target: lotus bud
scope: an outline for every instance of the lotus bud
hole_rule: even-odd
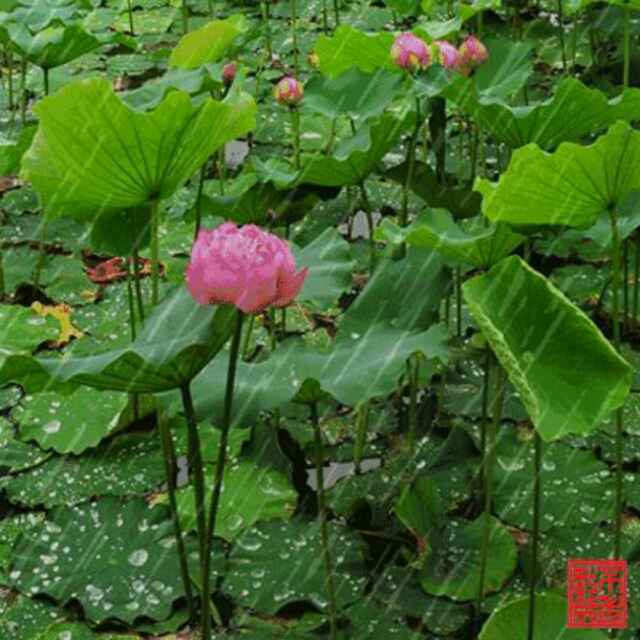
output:
[[[448,41],[442,41],[433,42],[433,48],[434,56],[437,60],[445,69],[452,70],[456,70],[460,68],[462,63],[462,57],[458,49]]]
[[[274,93],[275,99],[281,104],[292,106],[296,105],[302,101],[304,94],[304,89],[302,83],[290,76],[286,76],[279,81],[275,88]]]
[[[225,87],[228,87],[232,85],[236,75],[237,69],[235,62],[232,62],[225,65],[222,72],[222,80]]]
[[[404,69],[411,71],[416,71],[426,69],[431,63],[431,53],[426,43],[420,38],[409,32],[398,35],[391,48],[391,58],[396,65]]]
[[[320,60],[320,58],[318,54],[314,51],[313,51],[309,53],[308,58],[308,62],[311,67],[315,69],[319,68]]]
[[[487,48],[479,39],[472,35],[464,41],[459,50],[462,65],[470,69],[481,65],[489,59],[489,54]]]

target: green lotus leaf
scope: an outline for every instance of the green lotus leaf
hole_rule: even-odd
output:
[[[382,240],[388,240],[395,244],[406,243],[413,246],[434,249],[451,260],[483,268],[491,267],[509,254],[525,240],[524,236],[514,233],[504,222],[487,228],[480,218],[471,219],[465,227],[458,226],[447,210],[431,210],[421,215],[411,226],[404,228],[398,227],[386,217],[376,231],[376,237]]]
[[[109,209],[124,209],[147,205],[150,201],[167,198],[195,172],[214,151],[229,141],[250,131],[255,125],[256,104],[247,94],[232,91],[223,103],[208,99],[196,107],[186,93],[179,91],[170,92],[155,110],[145,113],[134,110],[121,102],[105,78],[74,81],[57,93],[41,101],[35,109],[40,120],[39,130],[30,149],[22,159],[22,177],[31,182],[42,199],[48,218],[66,215],[92,219],[97,212]]]
[[[640,189],[640,135],[626,123],[620,122],[614,125],[592,145],[584,146],[564,142],[552,154],[542,151],[537,145],[529,144],[515,151],[507,171],[501,177],[497,184],[478,179],[475,189],[483,194],[483,212],[492,221],[503,221],[513,224],[543,224],[577,226],[587,226],[593,223],[610,207],[618,208],[632,192]]]
[[[633,369],[615,350],[592,321],[543,276],[535,271],[516,255],[502,261],[485,274],[467,281],[463,286],[464,297],[472,314],[521,397],[523,403],[542,438],[552,440],[570,433],[588,433],[596,429],[607,415],[622,405],[630,390]]]
[[[138,393],[155,393],[181,387],[192,379],[226,343],[232,331],[234,311],[230,306],[215,307],[198,305],[185,288],[181,288],[164,300],[148,319],[137,339],[126,347],[84,357],[68,354],[60,358],[43,358],[37,359],[9,358],[0,372],[0,383],[19,382],[29,387],[29,379],[37,387],[53,382],[57,384],[85,385],[93,388]]]
[[[609,636],[599,629],[571,629],[566,627],[567,621],[567,598],[565,594],[560,595],[552,592],[536,594],[536,599],[533,640],[548,640],[552,638],[556,640],[604,640]],[[496,609],[484,625],[479,636],[479,640],[502,640],[507,637],[526,637],[528,629],[529,603],[529,597],[520,597]]]
[[[33,126],[27,126],[21,130],[17,139],[7,139],[0,136],[0,175],[7,176],[17,174],[20,168],[21,159],[24,154],[31,144],[37,128]]]
[[[371,73],[365,73],[356,67],[352,67],[336,79],[320,75],[313,76],[305,85],[304,110],[322,114],[329,118],[336,118],[340,116],[347,116],[365,119],[380,115],[389,105],[401,90],[402,80],[400,75],[383,69],[378,69]]]
[[[311,184],[330,187],[339,187],[359,184],[375,169],[382,159],[395,145],[408,126],[408,118],[400,119],[390,114],[384,114],[377,121],[361,126],[354,136],[340,143],[330,157],[318,156],[303,157],[303,166],[296,184]]]
[[[575,78],[567,78],[560,82],[553,96],[547,100],[530,106],[512,106],[500,98],[486,98],[478,95],[474,81],[460,76],[445,92],[446,96],[474,118],[484,131],[490,133],[493,138],[514,149],[534,142],[543,149],[552,149],[567,141],[578,141],[586,135],[610,126],[618,120],[632,121],[640,119],[640,89],[627,89],[620,95],[610,100],[600,90],[588,87]]]
[[[173,602],[184,595],[172,523],[167,509],[161,506],[151,507],[142,499],[123,502],[116,498],[104,498],[97,502],[54,509],[40,526],[28,529],[19,540],[15,549],[10,575],[12,587],[33,594],[45,594],[61,604],[75,599],[80,602],[88,619],[96,623],[115,618],[131,624],[141,617],[162,621],[171,615]]]
[[[217,61],[224,56],[227,51],[237,38],[249,29],[245,15],[237,14],[222,20],[215,20],[183,36],[171,54],[169,61],[170,66],[185,69],[195,69],[205,64]]]
[[[471,522],[451,522],[444,533],[441,545],[428,556],[419,576],[422,588],[430,595],[445,596],[457,601],[468,601],[477,597],[480,574],[480,557],[484,534],[486,516],[484,514]],[[489,536],[485,583],[485,592],[489,593],[500,589],[515,570],[517,561],[517,548],[513,537],[500,521],[490,516]]]
[[[323,74],[335,78],[354,67],[365,73],[373,73],[381,69],[392,70],[396,69],[390,55],[390,50],[395,38],[391,33],[383,32],[376,34],[365,33],[347,25],[342,25],[336,29],[333,36],[321,36],[315,41],[314,50],[319,55],[319,67]]]

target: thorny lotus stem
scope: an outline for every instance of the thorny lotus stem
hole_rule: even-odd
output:
[[[370,405],[369,401],[363,401],[357,405],[355,410],[356,418],[356,434],[354,448],[354,460],[355,468],[357,473],[361,473],[361,465],[364,454],[369,424],[369,409]]]
[[[129,19],[130,33],[132,36],[135,35],[134,28],[133,15],[133,11],[132,4],[131,0],[127,0],[128,6],[128,15]]]
[[[159,253],[159,202],[153,199],[150,204],[151,237],[150,241],[151,257],[152,296],[151,297],[153,306],[157,305],[159,301],[159,278],[160,274]]]
[[[196,203],[195,219],[194,238],[194,243],[197,238],[202,224],[202,212],[203,190],[206,172],[206,163],[204,164],[200,171]]]
[[[251,314],[249,319],[249,323],[246,329],[245,336],[241,352],[243,360],[246,360],[248,357],[248,353],[251,342],[252,335],[255,321],[255,314]]]
[[[292,126],[292,133],[294,156],[294,165],[297,171],[301,168],[300,150],[300,115],[297,106],[293,105],[290,107]]]
[[[541,497],[541,467],[542,445],[538,432],[534,428],[534,466],[533,489],[533,520],[531,561],[530,570],[529,599],[528,622],[528,633],[527,640],[533,640],[534,636],[536,595],[535,591],[537,579],[537,569],[539,536]]]
[[[457,267],[455,271],[456,300],[456,333],[458,338],[462,338],[462,279],[461,268]]]
[[[493,464],[495,449],[496,434],[501,421],[504,398],[504,374],[501,367],[492,355],[490,368],[495,371],[496,382],[493,418],[488,425],[486,436],[483,464],[484,478],[484,526],[480,558],[480,564],[477,599],[476,604],[476,616],[480,617],[482,604],[484,597],[485,579],[490,533],[493,485]]]
[[[139,318],[141,323],[143,323],[145,319],[144,305],[143,300],[141,285],[139,261],[139,255],[136,247],[133,252],[134,285]]]
[[[621,341],[621,331],[619,319],[619,304],[621,271],[620,266],[620,240],[617,211],[612,206],[609,210],[610,222],[612,233],[612,252],[611,256],[613,272],[612,287],[613,299],[612,316],[615,349],[620,353]],[[620,558],[621,548],[622,515],[623,495],[623,411],[620,407],[616,412],[616,485],[615,520],[614,558]]]
[[[416,111],[416,122],[407,153],[408,168],[403,191],[403,196],[401,214],[399,222],[402,226],[406,226],[408,222],[408,207],[409,195],[413,179],[415,164],[415,155],[418,138],[422,123],[421,118],[420,100],[417,97],[415,101]]]
[[[417,409],[417,400],[419,379],[420,367],[419,355],[414,354],[407,360],[407,373],[409,384],[409,392],[410,396],[409,409],[409,446],[412,450],[416,442],[417,436],[417,424],[418,420]]]
[[[136,338],[136,322],[134,300],[131,266],[131,262],[128,258],[125,263],[126,265],[126,275],[127,295],[129,311],[129,319],[131,340],[134,341]]]
[[[181,573],[191,620],[193,620],[195,612],[193,595],[186,551],[177,506],[176,495],[177,459],[167,417],[160,412],[158,416],[158,425],[163,452],[169,502],[178,552]]]
[[[44,92],[45,96],[48,96],[50,92],[49,73],[49,69],[47,68],[43,68],[44,86]]]
[[[187,0],[182,0],[182,20],[183,34],[187,34],[189,30],[188,17],[189,11],[188,7]],[[211,9],[211,3],[209,3],[210,11]]]
[[[261,5],[262,17],[265,29],[265,34],[267,51],[269,62],[271,62],[273,56],[271,34],[270,22],[269,17],[269,11],[268,2],[262,0]]]
[[[237,309],[236,322],[230,350],[226,384],[222,428],[217,461],[215,469],[214,485],[211,497],[206,534],[203,570],[203,594],[209,601],[210,589],[210,567],[213,542],[227,456],[228,439],[230,430],[235,380],[244,316],[243,312]],[[203,640],[210,640],[210,619],[207,604],[206,621],[204,607],[202,623]]]
[[[318,509],[318,515],[322,544],[322,550],[325,567],[327,589],[329,600],[330,634],[331,640],[335,640],[337,632],[337,609],[334,576],[328,529],[324,484],[324,455],[322,433],[316,403],[312,403],[310,407],[312,424],[314,428],[315,444],[316,486]]]
[[[564,27],[564,21],[563,0],[557,0],[558,12],[558,26],[560,43],[562,56],[563,71],[566,75],[567,69],[567,64],[565,44]]]
[[[623,82],[624,89],[629,88],[630,74],[630,9],[628,5],[624,10],[624,59]]]
[[[204,471],[196,416],[189,384],[185,384],[181,389],[182,400],[188,431],[188,465],[193,487],[196,516],[196,522],[198,535],[202,590],[201,597],[202,632],[203,640],[209,640],[211,634],[210,623],[211,618],[210,611],[210,594],[208,588],[209,582],[207,578],[209,571],[208,565],[206,561],[208,548],[206,523],[205,500],[205,484]]]
[[[290,0],[291,14],[292,45],[293,49],[293,65],[295,72],[296,77],[298,77],[299,70],[298,51],[297,24],[297,0]]]

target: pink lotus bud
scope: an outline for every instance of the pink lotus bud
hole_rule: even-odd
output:
[[[222,77],[223,83],[227,88],[232,84],[234,80],[236,75],[237,69],[235,62],[232,62],[225,65],[222,72]]]
[[[286,105],[296,105],[302,101],[304,94],[304,89],[302,83],[290,76],[286,76],[279,81],[275,88],[274,93],[275,99],[280,103]]]
[[[456,47],[447,41],[437,41],[433,43],[433,48],[434,54],[438,61],[445,69],[454,70],[460,68],[462,61],[462,56]]]
[[[396,38],[391,48],[391,56],[394,63],[400,67],[411,71],[415,71],[427,68],[431,63],[431,53],[426,43],[420,38],[409,32],[405,32]]]
[[[283,307],[291,303],[301,290],[308,272],[307,268],[297,272],[295,259],[286,241],[251,224],[238,228],[234,222],[227,222],[212,230],[201,229],[193,246],[191,258],[186,273],[187,287],[194,299],[200,304],[230,303],[246,313],[257,313],[270,306]]]
[[[460,47],[459,51],[463,66],[472,68],[480,65],[489,59],[489,54],[487,48],[479,39],[472,35],[470,35]]]

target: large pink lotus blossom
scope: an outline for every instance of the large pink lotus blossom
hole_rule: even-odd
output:
[[[295,78],[290,76],[286,76],[279,81],[275,88],[274,93],[275,98],[279,103],[287,105],[296,105],[302,101],[304,94],[304,89],[302,83]]]
[[[486,47],[478,38],[473,35],[471,35],[464,41],[459,50],[463,66],[469,68],[477,67],[487,61],[489,57],[489,53]]]
[[[246,313],[257,313],[270,306],[283,307],[291,303],[301,290],[308,272],[307,268],[297,272],[295,259],[286,241],[251,224],[238,228],[234,222],[227,222],[212,230],[201,229],[193,246],[191,258],[186,273],[187,287],[194,299],[200,304],[230,303]]]
[[[462,56],[456,47],[448,41],[441,40],[433,42],[433,47],[434,53],[438,61],[445,69],[454,70],[460,68],[462,61]]]
[[[431,53],[428,46],[422,39],[410,32],[405,32],[396,38],[391,48],[391,57],[394,63],[400,67],[412,71],[416,71],[427,68],[431,63]]]

